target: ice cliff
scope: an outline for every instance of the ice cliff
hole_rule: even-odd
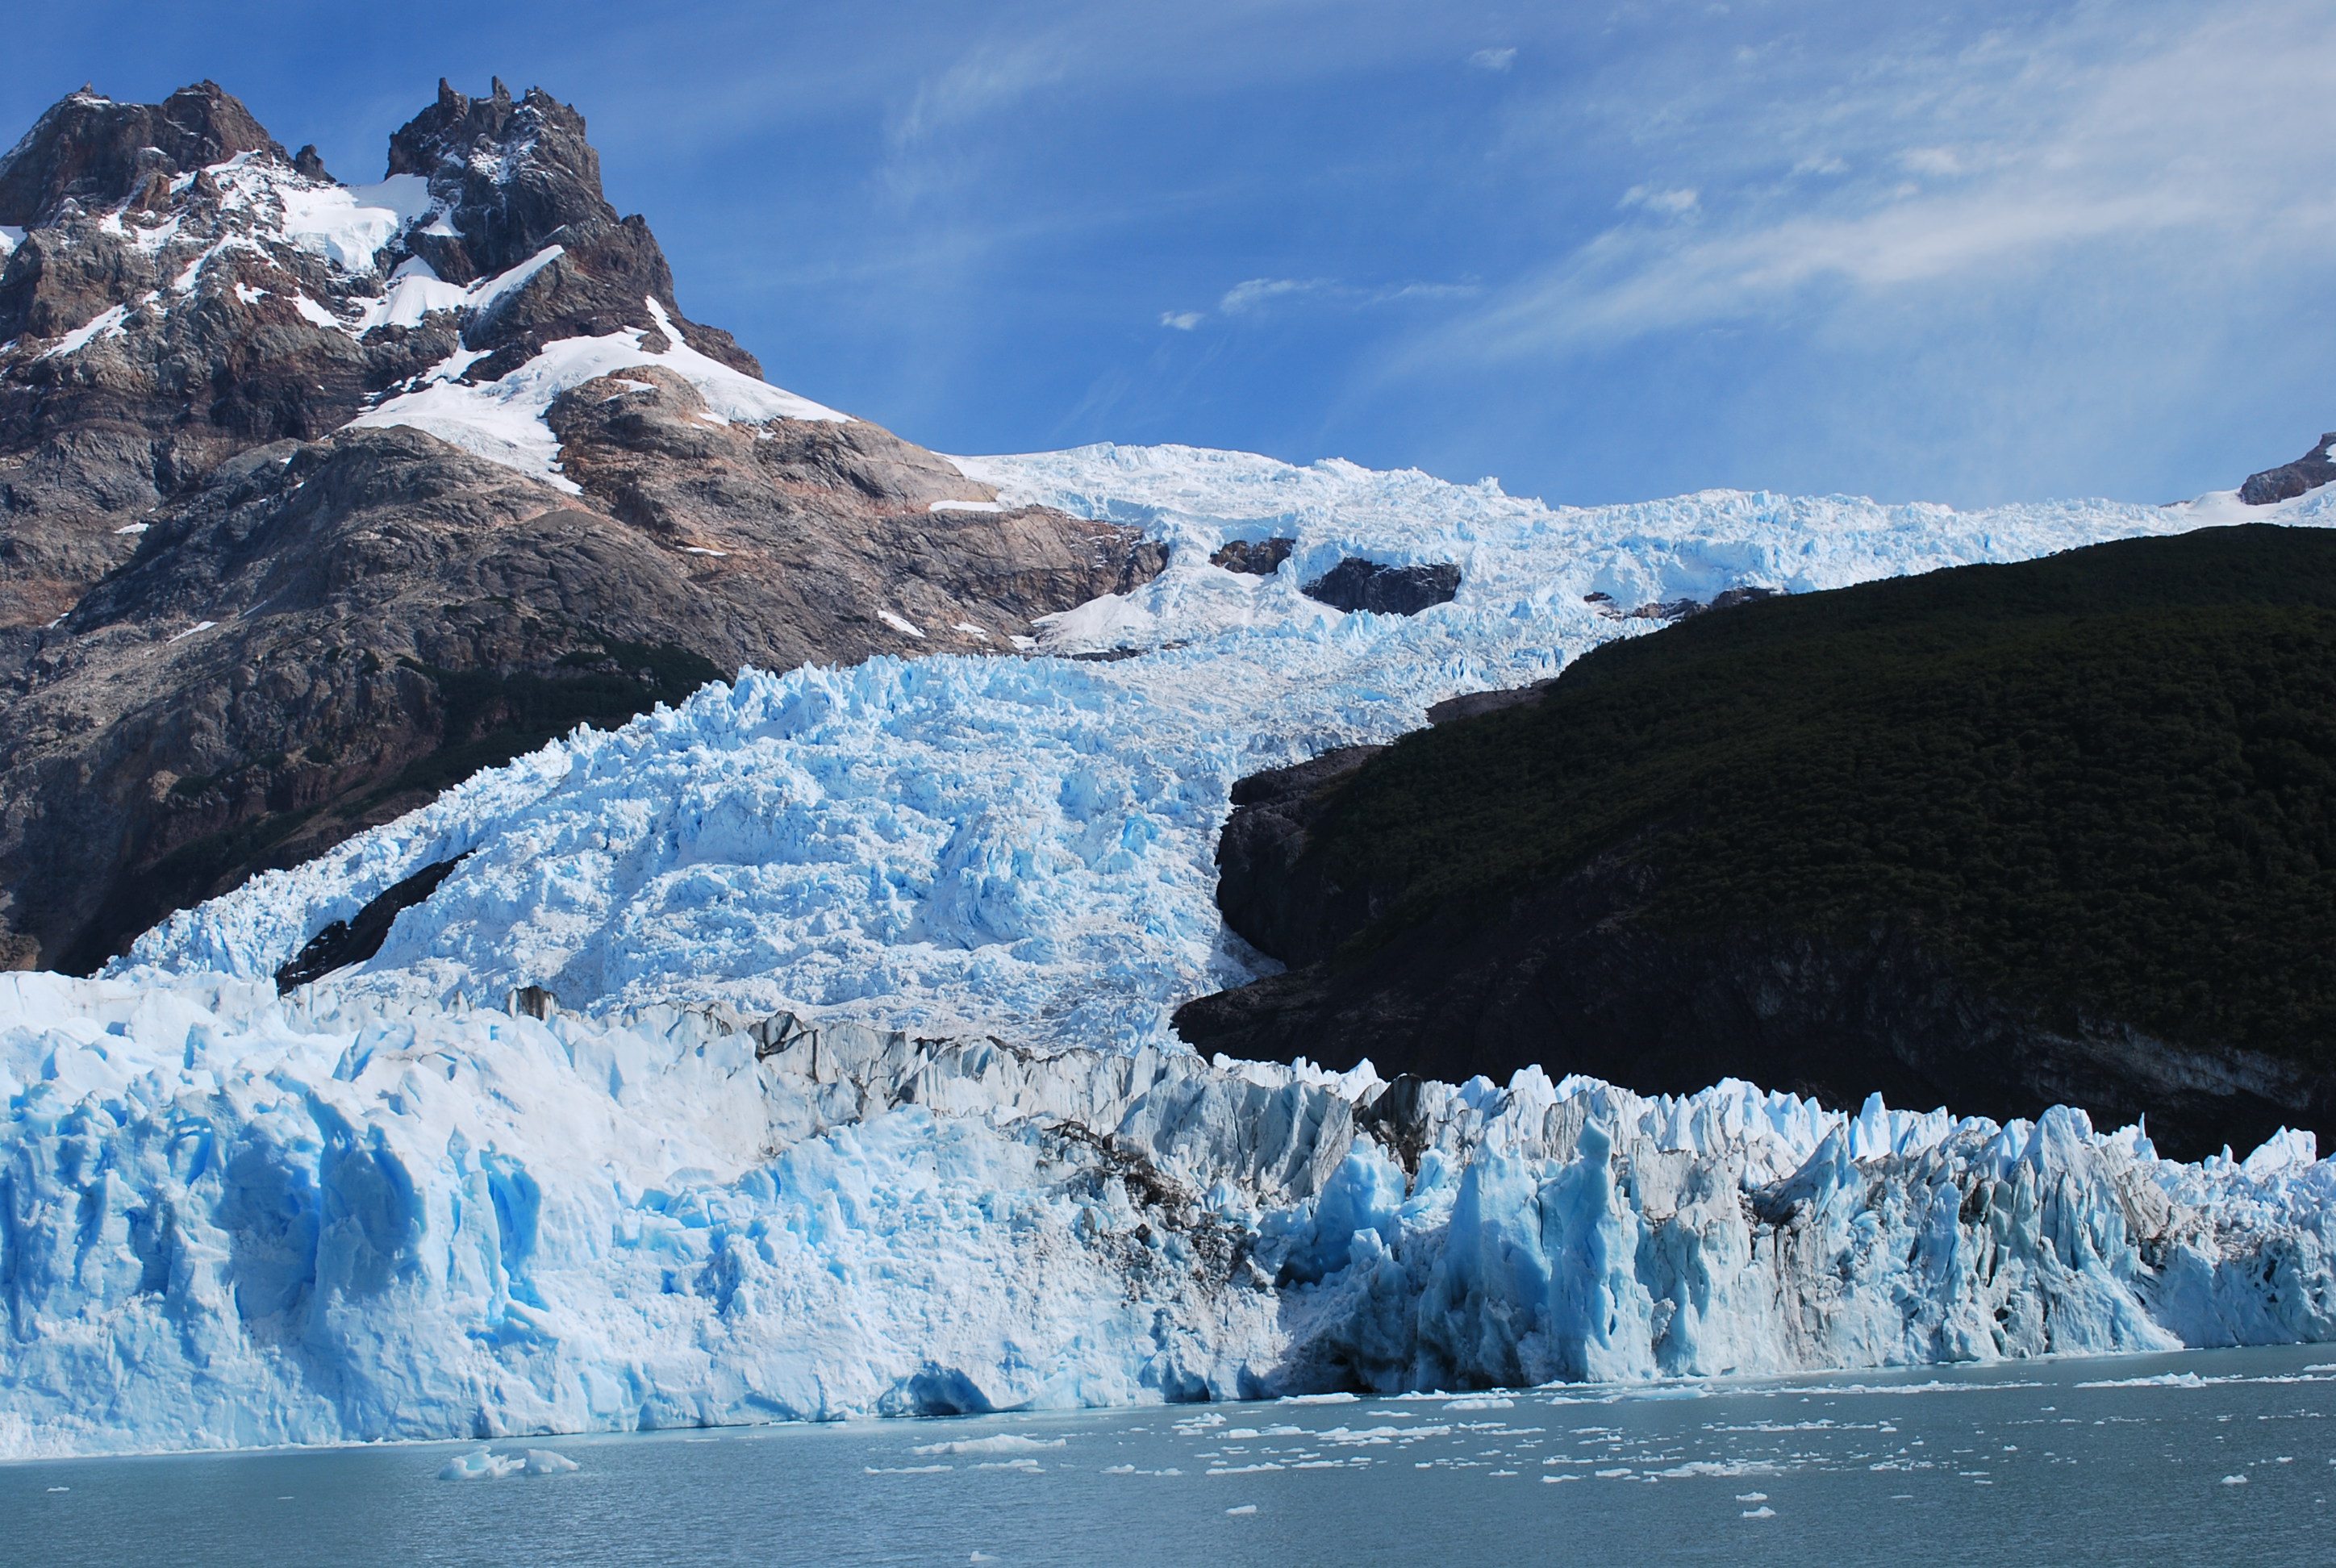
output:
[[[2134,1129],[2105,1136],[2068,1111],[2008,1127],[1868,1106],[1854,1117],[1731,1081],[1690,1097],[1649,1099],[1591,1080],[1438,1085],[1197,1058],[1187,1051],[1048,1050],[657,1006],[593,1018],[431,1005],[384,1009],[323,985],[278,1001],[270,987],[219,979],[140,983],[15,975],[0,980],[1,1455],[517,1434],[1079,1404],[1737,1373],[2321,1338],[2336,1333],[2336,1171],[2291,1135],[2237,1163],[2164,1163]]]

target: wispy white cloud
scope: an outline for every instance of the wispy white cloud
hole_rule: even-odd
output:
[[[1698,191],[1691,188],[1664,190],[1642,184],[1630,187],[1617,204],[1623,208],[1642,207],[1650,210],[1674,215],[1683,215],[1696,209],[1699,199]]]
[[[1286,296],[1318,292],[1333,286],[1328,280],[1258,278],[1238,283],[1225,292],[1219,303],[1220,312],[1231,316],[1253,311],[1270,301]]]
[[[1480,358],[1531,354],[1809,306],[1813,287],[1826,300],[2014,278],[2077,253],[2108,246],[2120,261],[2171,248],[2230,265],[2282,255],[2300,266],[2336,239],[2336,11],[2295,0],[2250,0],[2195,20],[2169,8],[2146,28],[2126,13],[2079,7],[2063,24],[2013,41],[1994,34],[1936,58],[1909,54],[1808,105],[1704,105],[1707,167],[1737,173],[1733,190],[1634,185],[1622,207],[1698,218],[1694,226],[1617,225],[1498,292],[1483,310],[1440,336],[1430,353]],[[1728,142],[1781,150],[1822,140],[1780,177],[1728,156]]]
[[[1468,56],[1468,64],[1495,73],[1505,73],[1511,70],[1518,52],[1514,46],[1480,48]]]
[[[1329,278],[1299,279],[1261,278],[1246,280],[1227,290],[1219,301],[1219,313],[1228,318],[1259,314],[1273,303],[1302,299],[1347,310],[1405,302],[1472,298],[1482,293],[1482,286],[1473,283],[1414,282],[1377,286],[1361,286]]]
[[[1192,331],[1205,317],[1204,312],[1181,311],[1163,312],[1158,318],[1163,326],[1186,332]]]

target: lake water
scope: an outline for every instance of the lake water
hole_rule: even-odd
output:
[[[0,1561],[30,1564],[676,1564],[859,1563],[1143,1564],[1785,1563],[2328,1564],[2336,1478],[2336,1353],[2321,1346],[1607,1389],[1127,1409],[957,1419],[0,1465]],[[579,1466],[573,1473],[443,1481],[447,1462],[487,1448],[500,1456],[550,1448]]]

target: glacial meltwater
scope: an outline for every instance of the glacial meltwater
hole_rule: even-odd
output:
[[[443,1444],[24,1462],[0,1466],[6,1561],[39,1564],[629,1564],[833,1563],[1168,1564],[1760,1563],[2324,1564],[2336,1471],[2336,1359],[2325,1346],[1639,1386],[1185,1406]]]

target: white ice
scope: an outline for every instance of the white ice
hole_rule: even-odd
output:
[[[2292,1137],[2273,1162],[2166,1163],[2131,1130],[2105,1135],[2068,1111],[2008,1126],[1867,1106],[1853,1118],[1735,1082],[1688,1097],[1644,1097],[1585,1078],[1427,1086],[1416,1169],[1356,1127],[1376,1075],[1197,1059],[1188,1052],[1032,1051],[660,1008],[596,1019],[425,1005],[383,1009],[319,987],[293,997],[220,977],[133,981],[0,976],[0,1280],[13,1330],[0,1344],[0,1456],[532,1433],[1350,1391],[1609,1382],[2331,1338],[2336,1167]],[[1007,1433],[936,1446],[1007,1464],[1052,1441]],[[1359,1422],[1320,1439],[1361,1447],[1453,1428]],[[457,1479],[511,1473],[512,1455],[452,1461]]]
[[[2172,508],[2076,502],[1979,511],[1718,492],[1628,506],[1562,510],[1422,476],[1172,449],[1099,449],[962,464],[1008,494],[1142,522],[1173,542],[1170,568],[1153,585],[1056,618],[1043,641],[1063,650],[1132,640],[1183,644],[1118,662],[955,656],[745,676],[614,733],[583,733],[454,789],[421,812],[164,923],[132,950],[136,963],[269,976],[320,929],[430,862],[471,855],[426,905],[402,916],[380,956],[343,983],[371,994],[450,999],[540,983],[576,1006],[716,998],[930,1031],[986,1030],[1025,1044],[1163,1043],[1168,1014],[1190,996],[1255,975],[1263,960],[1225,932],[1214,904],[1213,847],[1233,780],[1338,745],[1390,740],[1447,695],[1547,677],[1586,648],[1650,624],[1601,618],[1583,597],[1602,590],[1626,605],[1752,584],[1800,590],[1973,560],[2021,559],[2093,541],[2167,533],[2242,516],[2323,526],[2336,511],[2328,490],[2270,509],[2240,509],[2225,495]],[[550,435],[535,414],[555,391],[638,356],[621,336],[557,344],[534,365],[481,389],[442,384],[399,401],[416,413],[440,395],[477,421],[500,409],[550,463]],[[1299,594],[1299,580],[1343,555],[1462,564],[1458,599],[1413,618],[1340,614]],[[1270,579],[1241,576],[1206,564],[1225,540],[1275,535],[1295,540],[1293,558]]]

